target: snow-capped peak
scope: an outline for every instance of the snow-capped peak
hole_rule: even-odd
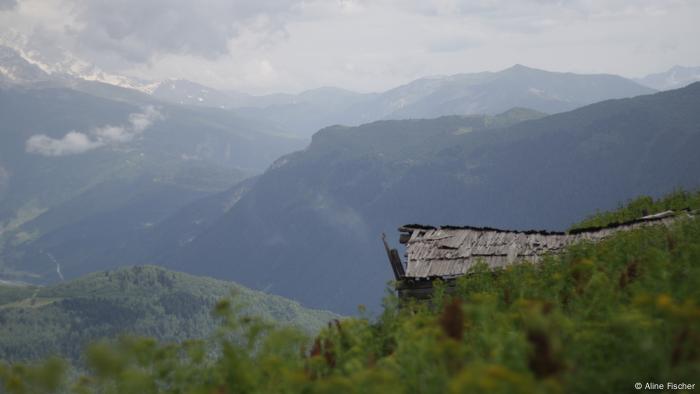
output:
[[[161,82],[148,81],[107,72],[94,65],[79,58],[67,51],[62,52],[58,58],[47,59],[42,53],[35,50],[27,49],[25,40],[22,36],[6,34],[0,36],[0,73],[16,82],[29,82],[48,79],[48,77],[73,78],[99,82],[140,91],[151,95],[159,86]]]

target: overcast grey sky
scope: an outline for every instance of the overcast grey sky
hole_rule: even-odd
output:
[[[337,86],[360,91],[382,90],[423,76],[502,69],[517,63],[550,70],[588,73],[609,72],[633,77],[664,70],[675,64],[700,66],[700,1],[692,0],[375,0],[236,0],[0,0],[0,39],[22,44],[25,48],[37,51],[48,61],[65,60],[66,55],[92,63],[107,71],[150,79],[184,78],[216,87],[258,93],[278,91],[293,92],[321,86]]]

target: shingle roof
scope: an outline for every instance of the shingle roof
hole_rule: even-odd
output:
[[[490,268],[500,268],[520,260],[538,262],[545,254],[558,254],[569,245],[583,241],[597,242],[608,237],[614,233],[654,224],[668,224],[682,215],[669,211],[648,216],[635,221],[599,228],[583,229],[567,233],[540,231],[517,231],[465,226],[461,227],[449,226],[436,227],[421,225],[404,225],[399,230],[405,234],[401,242],[406,244],[406,265],[405,277],[412,278],[452,277],[466,274],[473,265],[480,261],[486,262]],[[693,216],[687,212],[683,216]]]

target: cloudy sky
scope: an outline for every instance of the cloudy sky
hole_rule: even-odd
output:
[[[675,64],[700,66],[700,48],[696,40],[700,35],[700,1],[690,0],[279,0],[0,0],[0,41],[39,54],[45,62],[88,62],[106,71],[149,79],[183,78],[220,88],[259,93],[283,91],[290,92],[330,85],[361,91],[379,91],[423,76],[502,69],[517,63],[550,70],[592,73],[605,72],[634,77],[666,69]]]

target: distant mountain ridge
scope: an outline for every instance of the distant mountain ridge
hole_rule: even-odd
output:
[[[334,124],[357,125],[381,119],[402,119],[431,118],[448,115],[498,114],[514,107],[523,107],[546,113],[554,113],[566,111],[607,99],[630,97],[655,92],[653,90],[621,77],[607,74],[592,75],[552,72],[517,65],[498,72],[487,72],[420,79],[384,92],[363,95],[327,90],[320,100],[308,99],[310,91],[300,94],[295,102],[260,108],[239,108],[235,110],[242,115],[266,120],[297,135],[307,136],[318,128]]]
[[[486,72],[422,78],[401,86],[382,92],[363,94],[330,87],[315,89],[296,94],[276,94],[256,96],[235,92],[225,92],[184,80],[163,81],[154,92],[154,96],[164,100],[190,105],[214,106],[241,110],[243,114],[268,116],[272,119],[291,116],[294,107],[326,105],[326,110],[342,112],[346,115],[334,114],[338,123],[353,125],[384,119],[427,118],[447,115],[496,114],[514,107],[525,107],[549,113],[559,112],[606,99],[627,97],[654,92],[650,89],[618,76],[605,74],[590,75],[544,71],[520,65],[496,72]],[[332,123],[318,124],[318,128]],[[489,92],[497,88],[501,90],[494,93]],[[515,89],[516,93],[504,89]],[[509,101],[501,102],[506,97]]]
[[[371,117],[382,119],[427,118],[446,115],[497,114],[514,107],[524,107],[547,113],[561,112],[606,99],[628,97],[651,93],[651,90],[618,76],[602,74],[590,75],[544,71],[520,65],[516,65],[501,71],[470,74],[457,74],[452,76],[421,79],[385,92],[367,105],[377,110],[373,116],[361,119],[360,123],[371,120]]]

